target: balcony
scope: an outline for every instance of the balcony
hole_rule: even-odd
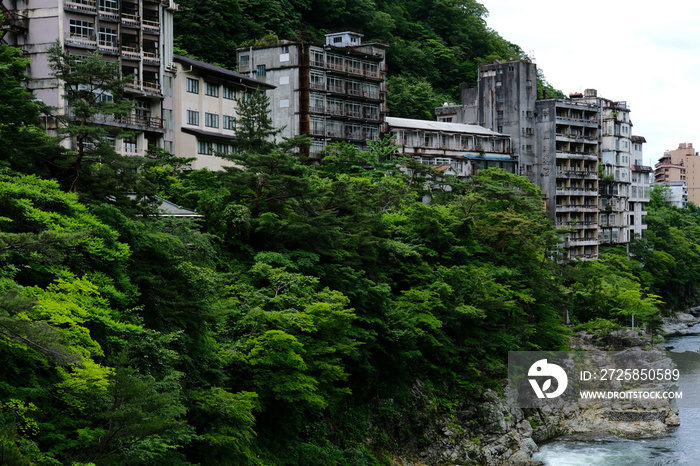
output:
[[[330,62],[326,64],[326,68],[337,71],[345,71],[345,66],[341,63],[336,63]]]
[[[134,60],[140,60],[141,58],[141,54],[138,48],[134,47],[126,46],[122,46],[121,49],[121,53],[124,58]]]
[[[590,179],[598,179],[598,172],[596,171],[586,170],[582,171],[578,170],[557,170],[557,177],[564,178]]]
[[[142,22],[142,28],[145,33],[156,34],[160,34],[160,23],[157,18],[153,19],[144,19]]]
[[[597,189],[593,189],[577,187],[556,187],[556,195],[565,195],[582,196],[580,195],[589,196],[595,196],[599,194],[599,192]]]
[[[103,54],[116,55],[120,55],[120,49],[116,42],[100,41],[98,45],[98,50]]]
[[[320,91],[324,91],[326,90],[326,86],[325,83],[319,82],[311,82],[310,85],[310,89]]]
[[[97,43],[96,36],[92,35],[88,35],[76,34],[68,34],[65,40],[66,45],[78,47],[89,48],[97,48]]]
[[[75,11],[83,13],[94,14],[97,12],[96,0],[65,0],[64,5],[65,10]]]
[[[569,152],[561,149],[557,149],[556,154],[557,159],[580,160],[593,161],[597,161],[598,157],[597,152]]]
[[[123,126],[135,129],[164,131],[164,119],[157,117],[152,117],[128,115],[96,115],[94,120],[98,123]]]
[[[596,212],[598,209],[597,205],[593,204],[556,204],[556,212]]]
[[[143,54],[143,60],[144,64],[147,64],[156,66],[160,65],[161,60],[159,54],[154,52],[148,52],[144,51]]]
[[[122,13],[121,17],[121,21],[122,25],[126,27],[139,28],[140,26],[140,18],[138,15],[134,14]]]
[[[136,80],[125,84],[124,86],[126,90],[138,91],[153,94],[161,94],[161,88],[160,84],[154,82],[140,81]]]
[[[594,237],[588,237],[584,238],[572,238],[565,242],[564,245],[565,248],[583,246],[591,246],[598,245],[598,239]]]
[[[118,22],[120,21],[120,17],[119,10],[115,9],[105,8],[101,7],[98,11],[99,18],[103,20]]]

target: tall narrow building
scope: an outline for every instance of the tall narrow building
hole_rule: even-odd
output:
[[[65,112],[66,103],[63,97],[62,84],[52,76],[49,64],[49,49],[57,40],[65,52],[74,55],[88,55],[96,51],[102,54],[104,60],[121,63],[123,75],[133,75],[133,81],[127,85],[128,98],[135,102],[132,115],[110,121],[105,124],[123,127],[131,132],[131,136],[114,141],[117,152],[127,155],[144,154],[149,144],[171,150],[174,135],[165,120],[172,117],[173,43],[173,14],[178,8],[174,0],[2,0],[3,11],[13,19],[3,38],[4,42],[22,49],[31,62],[28,71],[28,87],[36,97],[47,105],[58,108],[60,113]]]
[[[629,223],[631,239],[638,238],[644,238],[647,227],[645,218],[647,214],[647,206],[650,200],[650,192],[653,181],[653,170],[651,166],[645,166],[643,162],[643,144],[647,142],[644,137],[632,135],[631,140],[633,145],[631,173],[631,181],[629,201]]]
[[[266,92],[270,98],[272,121],[279,128],[284,128],[280,136],[308,135],[313,139],[309,155],[312,159],[320,157],[327,145],[337,141],[344,141],[362,149],[367,149],[366,141],[377,138],[385,128],[384,119],[386,113],[385,94],[385,76],[386,66],[384,45],[376,43],[362,43],[362,34],[347,31],[326,35],[326,45],[317,45],[304,42],[282,41],[274,45],[246,47],[237,49],[239,72],[276,87]]]

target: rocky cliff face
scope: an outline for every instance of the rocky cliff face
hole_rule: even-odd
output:
[[[586,402],[550,404],[538,409],[520,409],[507,400],[514,399],[507,387],[503,397],[492,391],[487,391],[480,403],[464,408],[454,418],[438,420],[428,435],[428,446],[421,448],[411,459],[395,458],[395,464],[405,466],[434,465],[457,465],[532,466],[542,464],[531,459],[533,454],[538,450],[537,443],[563,435],[570,434],[616,435],[628,437],[638,437],[659,435],[667,431],[668,427],[679,424],[677,409],[668,400],[649,400],[640,405],[639,401],[621,400],[591,400]],[[653,346],[647,337],[632,330],[613,332],[605,337],[595,337],[589,334],[578,334],[571,342],[571,348],[593,352],[625,350],[632,353],[653,350]]]

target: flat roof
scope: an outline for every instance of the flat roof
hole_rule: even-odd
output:
[[[428,120],[411,119],[392,117],[386,117],[386,121],[390,128],[418,129],[423,130],[443,132],[457,133],[474,134],[483,136],[504,137],[508,137],[508,135],[501,133],[476,125],[457,123],[440,122]]]

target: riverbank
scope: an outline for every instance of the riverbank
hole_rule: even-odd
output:
[[[670,317],[664,318],[661,330],[665,336],[686,335],[700,334],[700,326],[696,325],[700,323],[700,305],[689,309],[687,313],[677,313]]]

